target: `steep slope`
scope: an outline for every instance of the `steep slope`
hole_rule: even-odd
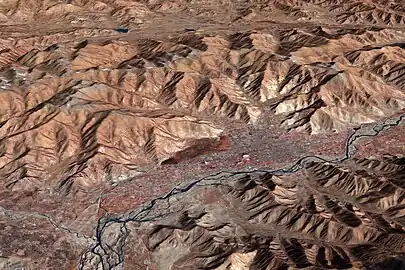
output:
[[[222,125],[231,126],[234,121],[252,124],[275,115],[281,115],[280,123],[288,130],[296,129],[314,134],[329,131],[339,131],[351,126],[375,121],[399,111],[405,107],[405,98],[403,80],[403,50],[398,42],[403,36],[403,32],[386,30],[366,30],[348,34],[325,34],[322,29],[310,28],[303,30],[286,30],[270,33],[249,32],[213,37],[195,34],[180,35],[165,42],[155,40],[97,42],[82,41],[71,44],[53,45],[40,49],[32,49],[16,58],[17,52],[5,49],[4,60],[14,57],[17,64],[5,64],[2,73],[3,90],[0,97],[5,106],[1,108],[1,139],[4,152],[1,173],[6,180],[6,186],[13,189],[41,188],[41,183],[34,184],[38,178],[51,178],[56,181],[55,188],[69,192],[71,186],[84,187],[101,184],[103,167],[129,174],[131,169],[172,158],[178,153],[201,144],[214,150],[225,133]],[[352,40],[362,40],[358,49],[344,47]],[[92,182],[79,176],[83,172],[94,176]],[[368,41],[371,36],[379,39],[378,43]],[[333,55],[324,54],[332,48]],[[49,167],[57,174],[49,174]]]
[[[83,250],[105,240],[96,229],[111,214],[122,217],[123,213],[136,212],[143,203],[154,200],[178,184],[226,170],[237,172],[284,167],[306,156],[318,157],[313,161],[334,160],[348,147],[346,139],[354,130],[366,132],[345,157],[355,157],[353,153],[361,153],[362,157],[403,155],[404,132],[402,117],[405,107],[404,61],[405,51],[404,2],[397,0],[275,0],[263,1],[203,0],[149,1],[75,0],[14,0],[0,2],[0,231],[1,242],[10,243],[9,247],[0,247],[0,267],[24,267],[30,269],[76,268],[83,252],[81,266],[91,268],[95,255]],[[368,233],[363,239],[341,235],[341,231],[318,235],[312,241],[303,227],[294,234],[286,231],[256,232],[284,221],[256,220],[257,227],[249,225],[257,202],[268,210],[279,207],[287,209],[285,223],[295,215],[299,222],[305,203],[294,197],[310,191],[317,205],[319,220],[347,232],[349,227],[325,206],[345,213],[356,210],[344,209],[342,203],[352,203],[357,194],[332,196],[312,185],[318,176],[304,176],[298,173],[290,176],[297,190],[278,184],[285,196],[266,190],[260,181],[237,196],[233,179],[229,188],[207,188],[208,196],[201,202],[193,192],[182,197],[189,207],[207,202],[212,208],[183,217],[175,229],[169,220],[162,228],[169,240],[159,240],[161,232],[147,232],[152,224],[139,224],[129,232],[129,223],[112,222],[112,233],[118,237],[128,234],[128,238],[146,237],[150,245],[137,240],[125,248],[126,259],[105,250],[98,250],[106,268],[130,265],[128,269],[145,269],[146,265],[134,258],[141,252],[162,269],[200,266],[207,268],[232,269],[233,265],[274,265],[334,267],[340,262],[347,267],[358,262],[368,265],[400,253],[395,246],[373,253],[371,258],[363,258],[364,251],[350,249],[368,245],[372,248],[384,224],[367,223],[361,215],[367,216],[365,205],[358,206],[360,224],[354,230]],[[356,178],[363,174],[371,189],[387,177],[371,171],[359,172],[360,161],[351,160],[357,164],[312,164],[313,168],[332,165],[330,176],[348,171]],[[376,219],[387,221],[395,231],[401,227],[400,201],[387,191],[383,204],[399,207],[391,215],[373,212]],[[234,209],[239,203],[242,207],[223,214],[223,219],[216,215],[225,199]],[[255,233],[245,239],[234,240],[242,227]],[[260,244],[275,249],[275,254],[257,247],[263,234],[267,240]],[[389,232],[387,236],[400,241],[399,232]],[[277,258],[272,261],[260,262],[261,255]],[[303,261],[288,253],[290,248],[298,252]],[[390,167],[401,158],[396,161],[389,159],[380,161]],[[395,123],[375,127],[374,122],[386,121]],[[180,249],[171,255],[174,241]],[[203,259],[192,252],[207,252]],[[375,209],[377,201],[366,202]],[[353,242],[342,244],[340,237]],[[340,239],[337,243],[324,236]],[[212,214],[212,222],[203,220]],[[33,247],[37,240],[41,249]],[[123,244],[108,242],[121,248]],[[253,173],[245,177],[260,177]],[[173,202],[172,208],[182,205]],[[218,229],[221,235],[212,236]],[[160,215],[168,214],[160,208]]]
[[[92,269],[108,263],[112,268],[120,263],[119,257],[126,237],[125,250],[122,259],[126,258],[126,267],[131,268],[136,261],[145,261],[153,269],[315,269],[361,269],[365,267],[404,267],[405,222],[403,212],[405,161],[404,157],[385,157],[377,159],[350,159],[339,165],[323,162],[307,162],[304,171],[288,175],[281,175],[274,173],[237,173],[222,180],[217,179],[218,187],[197,187],[185,197],[180,195],[172,197],[162,204],[139,219],[142,223],[128,219],[124,224],[125,217],[101,222],[102,227],[99,244],[92,252],[101,256],[91,256],[90,252],[84,257],[81,265],[81,269]],[[157,214],[163,211],[169,213],[162,218]],[[140,250],[139,245],[144,245]]]

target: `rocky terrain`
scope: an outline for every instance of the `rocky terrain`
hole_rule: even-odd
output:
[[[404,158],[384,158],[382,159],[351,159],[342,165],[336,166],[320,162],[307,163],[304,172],[288,176],[279,176],[269,173],[235,174],[222,183],[215,191],[205,189],[203,194],[186,195],[194,197],[192,206],[183,206],[165,219],[140,225],[130,222],[121,227],[121,233],[132,232],[126,240],[128,245],[123,256],[132,268],[137,267],[142,268],[138,263],[153,258],[154,265],[149,269],[281,269],[314,267],[318,269],[345,269],[353,267],[357,269],[381,262],[382,269],[402,269],[405,265],[403,261],[400,268],[393,263],[384,267],[392,258],[404,253],[404,226],[403,215],[397,205],[403,204]],[[116,259],[108,250],[120,247],[121,243],[112,237],[104,240],[93,252],[104,256],[103,250],[111,256],[105,256],[104,267]],[[138,240],[153,254],[130,258],[139,248]],[[121,226],[115,223],[106,225],[104,234],[109,234]],[[86,264],[97,259],[85,257]]]
[[[405,4],[400,0],[285,0],[171,1],[20,0],[0,2],[0,269],[304,269],[405,269],[403,193],[405,186]]]

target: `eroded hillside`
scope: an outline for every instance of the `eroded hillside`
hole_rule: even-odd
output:
[[[85,248],[101,241],[94,231],[102,215],[127,213],[169,191],[180,182],[186,182],[223,170],[235,171],[284,167],[306,156],[318,156],[330,161],[344,153],[346,140],[353,129],[372,130],[375,123],[403,115],[405,107],[405,5],[400,1],[343,0],[203,1],[186,0],[170,1],[19,0],[0,2],[0,208],[1,241],[10,243],[10,249],[0,248],[0,265],[35,269],[76,268]],[[291,190],[278,180],[281,196],[254,180],[249,180],[249,189],[236,196],[238,179],[230,180],[228,189],[208,187],[207,209],[195,216],[179,216],[181,222],[170,219],[150,235],[146,227],[155,225],[141,223],[134,231],[149,244],[137,250],[132,242],[124,255],[135,258],[142,251],[158,269],[273,269],[287,267],[331,267],[370,264],[400,253],[399,249],[378,251],[367,259],[362,256],[364,245],[374,246],[385,221],[395,230],[402,230],[400,195],[381,195],[398,216],[385,216],[369,203],[359,204],[355,201],[356,194],[333,196],[312,186],[319,178],[298,173],[287,176],[297,189]],[[402,117],[391,130],[364,137],[357,145],[362,158],[373,160],[384,155],[399,157],[380,161],[385,166],[399,168],[395,173],[396,184],[400,187],[404,136]],[[356,179],[364,176],[365,185],[372,190],[388,177],[368,169],[361,172],[347,160],[344,164],[334,163],[330,177],[340,171],[349,173]],[[127,264],[111,257],[110,267],[103,261],[103,268],[122,267],[130,269],[146,269],[146,265],[133,259]],[[296,194],[312,195],[316,212],[308,212]],[[321,229],[310,236],[303,226],[305,214]],[[184,193],[184,199],[193,210],[194,204],[205,207],[195,193]],[[252,220],[256,207],[267,209],[268,219]],[[107,252],[90,264],[83,255],[80,265],[88,267],[112,254]],[[217,215],[221,209],[232,209],[241,204],[240,212]],[[387,231],[387,235],[400,242],[402,231]],[[38,250],[22,243],[40,240],[42,247]],[[302,225],[289,224],[283,231],[276,230],[291,218]],[[361,222],[355,226],[345,224],[346,215]],[[295,218],[277,208],[287,209]],[[202,260],[194,252],[206,254]],[[366,212],[381,222],[377,224]],[[336,211],[345,217],[337,219]],[[290,234],[292,226],[298,231]],[[260,176],[246,174],[253,179]],[[200,221],[210,216],[210,221]]]
[[[247,173],[237,173],[200,182],[194,190],[188,191],[187,195],[179,195],[163,199],[148,211],[132,212],[119,218],[108,218],[102,219],[97,230],[99,234],[98,245],[83,256],[80,268],[85,269],[103,267],[112,268],[125,262],[126,267],[149,267],[153,269],[338,269],[363,269],[368,266],[374,269],[402,269],[405,265],[404,251],[405,225],[402,211],[404,186],[405,161],[401,157],[385,157],[377,159],[349,159],[338,165],[325,162],[306,162],[304,170],[291,174],[263,172]],[[169,213],[162,219],[158,214],[163,212]],[[216,187],[203,187],[215,184]]]

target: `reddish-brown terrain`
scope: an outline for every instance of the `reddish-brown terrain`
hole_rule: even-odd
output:
[[[400,0],[232,0],[223,1],[100,0],[14,0],[0,2],[0,269],[169,269],[174,270],[213,269],[222,270],[275,269],[405,269],[405,44],[405,2]]]

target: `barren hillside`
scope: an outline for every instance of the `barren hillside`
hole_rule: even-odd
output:
[[[403,205],[405,137],[405,3],[400,0],[232,0],[224,1],[100,0],[0,1],[0,232],[0,269],[237,269],[337,268],[386,267],[378,264],[403,255]],[[172,197],[174,187],[205,177],[215,180],[196,184]],[[210,177],[221,171],[233,172],[220,178]],[[163,196],[165,205],[152,203]],[[151,204],[150,214],[140,210]],[[144,220],[132,214],[145,213]]]

